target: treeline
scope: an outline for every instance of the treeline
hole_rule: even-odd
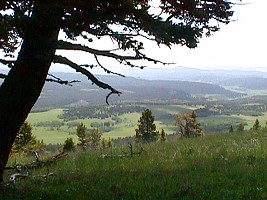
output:
[[[254,102],[255,103],[244,102],[237,100],[236,101],[226,102],[206,103],[204,107],[196,110],[197,113],[199,117],[205,117],[215,115],[238,115],[257,116],[262,116],[263,112],[267,112],[267,108],[266,104]]]
[[[116,104],[118,105],[97,105],[93,106],[75,107],[71,107],[63,111],[65,112],[60,116],[59,117],[67,121],[70,120],[80,119],[91,118],[105,119],[114,116],[116,116],[127,113],[142,112],[144,109],[144,107],[137,105],[122,105]]]

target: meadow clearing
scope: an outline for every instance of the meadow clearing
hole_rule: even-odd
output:
[[[266,158],[267,154],[267,133],[262,132],[254,133],[253,132],[213,135],[207,135],[199,138],[179,139],[175,141],[158,142],[149,144],[134,144],[134,151],[139,151],[141,147],[145,150],[138,156],[133,156],[122,158],[116,158],[116,155],[120,155],[122,151],[129,151],[128,147],[112,149],[103,149],[100,151],[77,152],[71,153],[66,157],[47,168],[31,171],[31,175],[47,174],[49,170],[55,175],[45,178],[28,178],[16,181],[15,185],[11,185],[5,186],[5,192],[0,194],[1,199],[74,199],[119,199],[212,199],[252,199],[254,200],[267,198],[267,162]],[[103,154],[113,155],[113,158],[103,158]],[[29,158],[20,159],[21,163],[29,162]],[[14,164],[16,158],[12,157],[9,164],[10,165]]]

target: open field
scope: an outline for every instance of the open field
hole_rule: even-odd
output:
[[[48,111],[43,112],[31,113],[29,115],[27,119],[27,121],[28,121],[32,124],[34,124],[39,122],[50,121],[63,121],[57,117],[63,113],[63,109],[58,108],[60,109],[58,109],[52,109]]]
[[[259,133],[255,134],[251,133],[239,134],[230,134],[207,136],[199,138],[185,139],[181,139],[174,142],[160,142],[151,144],[143,145],[144,151],[140,156],[119,159],[113,158],[101,158],[99,151],[91,152],[80,152],[72,153],[62,160],[50,167],[49,171],[56,174],[46,179],[40,178],[28,178],[17,181],[15,185],[6,186],[0,193],[1,200],[10,199],[74,199],[106,199],[110,200],[114,199],[136,199],[140,200],[151,199],[243,199],[249,199],[258,200],[267,199],[267,152],[266,133]],[[130,149],[107,149],[101,151],[113,155],[121,154],[121,150],[128,151]],[[47,174],[47,169],[33,171],[33,175]],[[134,146],[134,151],[140,151],[140,146]],[[12,165],[14,158],[8,163]]]
[[[237,117],[238,117],[242,119],[242,121],[247,123],[247,126],[245,128],[248,130],[252,127],[256,119],[258,119],[262,127],[263,125],[263,127],[266,126],[267,118],[267,112],[264,112],[262,116],[256,116],[258,117],[253,116],[237,115],[239,116],[235,115],[231,115]]]
[[[37,139],[41,139],[47,144],[51,143],[52,144],[63,143],[67,137],[73,137],[75,141],[77,141],[76,130],[77,124],[82,123],[86,125],[89,130],[93,129],[92,125],[93,123],[104,124],[100,128],[103,134],[103,138],[116,138],[120,137],[133,136],[137,127],[138,120],[142,114],[137,112],[131,113],[127,113],[116,116],[119,120],[118,124],[110,117],[103,119],[94,118],[72,119],[62,119],[63,109],[53,109],[45,112],[30,113],[30,114],[27,120],[33,125],[33,133],[36,135]],[[261,126],[265,126],[267,119],[267,112],[263,112],[263,115],[259,116],[236,115],[212,115],[205,117],[199,117],[198,119],[202,126],[205,133],[217,133],[228,132],[229,128],[231,125],[235,128],[241,123],[245,124],[245,129],[249,131],[256,119],[259,119]],[[181,113],[189,113],[196,109],[204,107],[200,105],[191,106],[181,105],[164,105],[151,103],[145,106],[150,109],[151,109],[155,119],[156,126],[159,131],[163,128],[167,134],[172,134],[177,130],[174,126],[174,116]],[[113,123],[107,130],[104,126],[105,123]],[[52,124],[49,128],[49,123]],[[53,127],[51,126],[57,124]]]
[[[111,118],[103,119],[99,119],[95,118],[91,119],[83,119],[71,120],[66,122],[58,117],[63,113],[63,109],[54,109],[49,111],[37,113],[31,113],[27,119],[33,126],[33,133],[36,135],[37,139],[43,140],[47,144],[51,143],[52,144],[63,143],[67,137],[73,137],[77,142],[77,138],[75,134],[75,127],[69,127],[65,124],[70,123],[82,123],[86,125],[89,129],[93,129],[90,124],[94,122],[102,123],[111,121]],[[103,138],[116,138],[120,137],[133,136],[137,127],[138,120],[142,113],[128,113],[119,116],[122,123],[116,124],[112,127],[111,131],[105,132],[103,134]],[[52,122],[50,121],[64,122],[65,125],[57,127],[45,127],[37,126],[37,123],[44,122]],[[155,121],[156,125],[158,129],[164,128],[168,134],[173,132],[171,128],[159,121]]]
[[[44,127],[36,126],[37,123],[42,122],[56,121],[63,122],[63,119],[58,118],[59,115],[63,113],[62,109],[55,109],[49,111],[38,113],[31,113],[27,119],[33,126],[33,133],[36,135],[37,139],[44,140],[45,143],[49,144],[49,143],[53,144],[62,143],[66,140],[67,137],[73,137],[77,142],[77,137],[75,134],[75,127],[70,127],[70,128],[66,125],[55,128],[51,127]],[[120,137],[131,136],[135,134],[135,128],[137,128],[137,122],[140,117],[140,113],[132,113],[130,114],[124,114],[120,116],[122,122],[114,126],[111,131],[102,133],[104,138],[116,138]],[[64,123],[82,123],[86,125],[90,129],[92,130],[91,123],[95,122],[102,123],[107,122],[112,120],[110,118],[104,119],[98,119],[95,118],[91,119],[82,119],[72,120]]]

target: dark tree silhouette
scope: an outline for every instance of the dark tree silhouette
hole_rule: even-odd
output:
[[[229,133],[233,133],[234,131],[232,124],[229,129]]]
[[[75,144],[72,137],[70,137],[66,139],[63,146],[63,152],[73,152],[75,149]]]
[[[59,0],[55,1],[49,0],[0,0],[0,47],[6,56],[12,56],[15,51],[19,52],[17,58],[5,57],[8,59],[0,59],[1,63],[11,68],[8,74],[0,73],[0,78],[5,78],[0,90],[0,180],[3,181],[3,172],[8,159],[11,148],[19,129],[22,125],[39,96],[46,80],[64,84],[71,84],[72,81],[65,81],[53,76],[47,77],[51,63],[59,63],[67,66],[88,77],[93,83],[102,88],[110,90],[107,100],[111,93],[121,94],[111,86],[100,81],[90,72],[90,67],[96,66],[91,63],[79,65],[65,57],[55,54],[56,50],[73,50],[85,52],[94,55],[99,67],[108,73],[117,74],[102,66],[98,59],[101,56],[112,58],[125,65],[136,67],[134,60],[145,60],[157,63],[161,62],[146,56],[143,52],[143,43],[137,40],[141,37],[169,46],[173,44],[185,45],[190,48],[196,47],[199,38],[203,35],[210,35],[210,33],[219,29],[219,24],[210,22],[216,20],[222,23],[228,23],[233,13],[231,7],[233,3],[226,0],[160,0],[158,8],[160,12],[154,13],[150,8],[150,0],[90,0],[71,0],[67,1]],[[119,48],[103,50],[86,46],[74,42],[78,36],[90,41],[97,39],[110,38]],[[58,40],[59,30],[66,35],[66,40]]]
[[[82,150],[86,150],[87,145],[88,141],[88,138],[86,134],[87,127],[82,123],[81,123],[77,126],[76,133],[77,137],[78,135],[78,139],[79,141],[78,146],[81,146]]]
[[[253,125],[252,130],[254,131],[258,131],[261,127],[258,119],[256,119]]]
[[[242,123],[240,123],[237,128],[237,132],[243,132],[244,130],[244,124]]]
[[[163,128],[162,128],[159,134],[159,140],[162,142],[166,141],[166,134]]]

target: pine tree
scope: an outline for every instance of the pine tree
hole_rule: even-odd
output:
[[[35,136],[33,135],[32,130],[32,126],[29,122],[25,121],[19,131],[17,135],[14,143],[12,148],[12,152],[17,153],[30,153],[31,150],[34,150],[40,152],[44,151],[45,145],[43,141],[44,140],[37,140]]]
[[[80,123],[77,127],[76,132],[79,141],[78,146],[81,146],[82,150],[85,150],[88,142],[88,137],[87,139],[86,133],[87,127],[82,123]]]
[[[88,138],[88,142],[89,142],[91,149],[97,149],[100,145],[101,137],[102,135],[98,129],[93,129],[91,133]]]
[[[253,125],[252,130],[254,131],[258,131],[260,128],[260,124],[258,119],[256,119],[254,124]]]
[[[26,121],[22,126],[19,131],[15,140],[15,145],[19,148],[20,148],[28,144],[33,138],[32,132],[32,128],[31,124]]]
[[[102,138],[101,142],[101,146],[104,150],[106,148],[107,144],[106,140],[103,138]]]
[[[162,127],[160,134],[159,133],[160,139],[161,143],[162,142],[166,141],[166,134],[163,128]]]
[[[142,114],[139,120],[138,121],[138,127],[139,128],[135,129],[136,133],[136,138],[138,141],[151,142],[156,140],[158,135],[158,133],[156,130],[156,126],[154,122],[154,116],[152,115],[152,111],[148,109],[146,109]]]
[[[74,151],[75,149],[75,145],[72,137],[68,138],[67,138],[64,143],[63,148],[63,150],[64,152],[69,151]]]
[[[24,122],[19,131],[16,137],[13,147],[14,152],[16,152],[23,151],[23,147],[24,147],[31,142],[34,138],[32,132],[32,128],[31,124],[26,121],[27,122]]]
[[[244,127],[243,123],[240,123],[237,128],[237,132],[243,132],[244,131]]]
[[[233,133],[234,132],[232,124],[229,129],[229,133]]]
[[[180,114],[182,115],[177,115],[175,119],[175,125],[178,126],[181,136],[186,137],[194,137],[203,135],[201,125],[198,121],[197,123],[197,116],[194,110],[191,114],[186,113]]]
[[[107,146],[108,148],[112,148],[113,144],[113,141],[110,137],[109,140],[107,142]]]

